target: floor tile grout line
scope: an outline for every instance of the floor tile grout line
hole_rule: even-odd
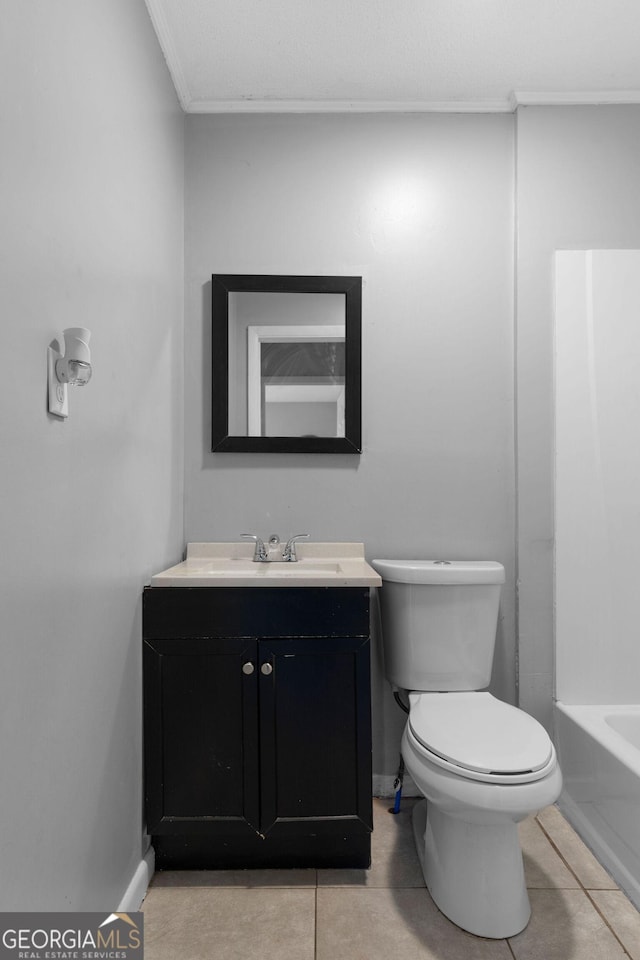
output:
[[[585,887],[577,873],[573,868],[542,823],[536,815],[535,821],[550,844],[556,854],[577,882],[581,890],[585,893],[587,888]]]
[[[583,888],[586,895],[594,908],[620,945],[626,957],[631,956],[612,924],[604,914],[596,902],[591,895],[591,891],[587,888]]]
[[[510,941],[510,938],[506,938],[505,941],[509,950],[510,953],[513,960],[517,960],[516,956]]]
[[[318,886],[316,882],[315,895],[314,926],[314,960],[317,960],[318,954]],[[316,878],[317,876],[317,870],[316,872]]]
[[[576,872],[571,866],[537,816],[536,815],[535,820],[538,825],[554,850],[578,883],[580,889],[585,895],[605,925],[610,931],[623,950],[625,956],[630,957],[629,953],[617,932],[590,893],[590,889],[585,886]],[[618,886],[614,888],[603,888],[606,889],[621,890]]]

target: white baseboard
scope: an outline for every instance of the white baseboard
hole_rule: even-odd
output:
[[[151,879],[155,870],[155,851],[151,845],[144,857],[138,865],[123,897],[117,909],[117,912],[135,912],[139,910],[147,891]]]

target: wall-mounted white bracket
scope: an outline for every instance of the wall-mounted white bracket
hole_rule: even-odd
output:
[[[62,383],[58,380],[55,367],[57,360],[61,357],[61,353],[51,345],[48,349],[48,407],[49,413],[60,418],[68,418],[68,388],[66,383]]]

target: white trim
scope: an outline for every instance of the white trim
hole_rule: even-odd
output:
[[[120,903],[116,908],[117,912],[134,912],[138,911],[146,895],[148,887],[155,870],[155,851],[151,845],[138,865]]]
[[[509,113],[513,109],[509,100],[444,101],[440,102],[416,100],[399,101],[333,100],[200,100],[192,99],[185,107],[186,112],[193,114],[295,114],[392,113]]]
[[[513,91],[510,98],[512,111],[521,106],[561,106],[584,105],[611,105],[640,104],[640,90],[625,90],[621,91],[595,91],[539,92]]]
[[[163,53],[178,97],[183,111],[190,112],[190,106],[192,102],[192,98],[185,75],[182,69],[180,59],[176,51],[171,30],[169,29],[161,0],[145,0],[149,15]]]
[[[506,99],[459,101],[424,101],[420,100],[400,101],[330,100],[326,101],[302,100],[209,100],[181,99],[185,111],[190,114],[378,114],[483,113],[512,113],[520,106],[624,105],[640,104],[640,90],[592,91],[543,92],[513,91]]]
[[[247,390],[248,436],[260,436],[262,427],[261,394],[261,343],[266,342],[298,342],[307,340],[320,342],[345,340],[345,327],[340,325],[311,325],[307,326],[285,325],[252,325],[247,328]]]

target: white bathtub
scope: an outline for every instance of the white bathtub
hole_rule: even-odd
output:
[[[565,787],[558,802],[561,810],[619,885],[640,909],[640,705],[566,705],[558,701],[555,706],[556,740]]]

